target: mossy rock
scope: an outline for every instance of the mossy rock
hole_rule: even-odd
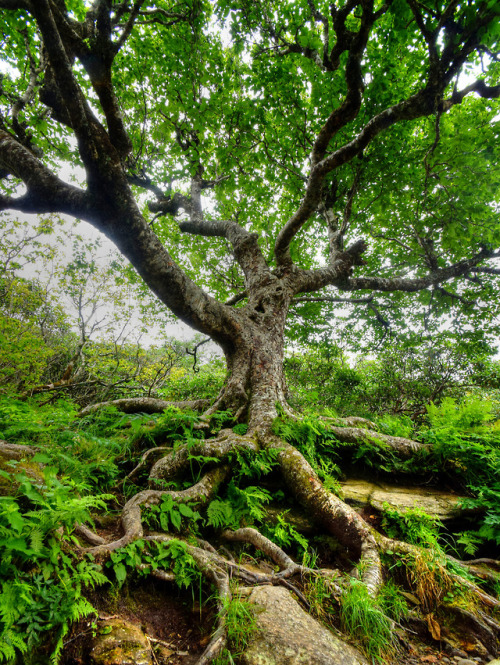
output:
[[[94,640],[90,655],[90,665],[152,665],[152,658],[151,649],[147,637],[138,625],[121,619],[110,619],[99,623],[98,633]]]
[[[43,476],[41,464],[29,461],[38,450],[30,446],[25,446],[17,444],[9,444],[8,442],[0,440],[0,471],[7,472],[10,476],[9,478],[0,473],[0,496],[9,496],[15,494],[18,484],[13,477],[19,473],[24,473],[31,479],[36,482],[43,482]]]
[[[306,612],[302,608],[286,588],[274,586],[262,586],[251,589],[245,588],[241,591],[243,596],[248,595],[248,602],[255,608],[254,615],[257,629],[250,637],[247,647],[241,658],[242,665],[369,665],[364,656],[340,637],[323,626]]]
[[[352,479],[342,483],[342,490],[346,502],[358,509],[368,506],[380,511],[384,510],[385,505],[403,512],[409,509],[418,508],[435,518],[443,521],[454,518],[464,511],[460,507],[460,502],[464,497],[438,489],[429,487],[394,485],[386,483]]]

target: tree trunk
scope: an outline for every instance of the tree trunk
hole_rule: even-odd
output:
[[[284,354],[284,330],[288,304],[287,299],[283,297],[283,290],[279,285],[251,299],[246,307],[234,312],[238,322],[238,335],[232,344],[223,347],[226,359],[228,373],[223,389],[211,411],[218,409],[227,409],[233,412],[237,420],[248,423],[250,430],[268,428],[277,414],[278,405],[286,408],[286,385],[283,368]]]

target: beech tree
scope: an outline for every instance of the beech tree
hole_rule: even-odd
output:
[[[495,0],[339,0],[221,0],[211,3],[206,0],[1,0],[2,56],[0,133],[1,209],[31,213],[63,213],[88,222],[116,244],[157,297],[179,318],[220,345],[227,363],[227,378],[219,397],[203,412],[206,422],[215,411],[226,410],[249,428],[245,435],[224,432],[201,443],[195,452],[221,461],[185,496],[205,501],[231,472],[224,463],[231,451],[276,449],[284,483],[312,518],[335,537],[362,563],[362,578],[373,595],[382,582],[380,553],[409,553],[413,547],[379,535],[352,509],[325,488],[312,468],[293,446],[273,435],[272,424],[278,412],[301,418],[289,408],[283,370],[286,318],[310,317],[322,304],[346,316],[369,316],[384,329],[389,325],[384,307],[394,302],[394,325],[402,325],[409,313],[453,303],[466,333],[472,311],[480,314],[472,326],[487,326],[496,312],[495,282],[500,232],[498,221],[498,73],[499,3]],[[96,543],[95,551],[111,551],[142,536],[141,505],[159,502],[164,490],[143,490],[126,504],[122,517],[124,536],[113,543]],[[359,421],[330,422],[334,434],[345,441],[382,440],[404,459],[415,453],[418,443],[361,429]],[[192,446],[163,457],[151,470],[151,479],[169,479],[188,465]],[[205,661],[220,649],[224,633],[217,633]],[[164,404],[140,402],[142,410],[163,408]],[[280,559],[289,575],[296,570],[289,559]]]

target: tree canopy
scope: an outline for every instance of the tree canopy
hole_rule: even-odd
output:
[[[498,124],[495,100],[500,93],[496,50],[500,31],[498,2],[346,2],[147,2],[3,0],[2,20],[1,142],[2,208],[30,212],[63,212],[91,222],[116,243],[159,297],[184,321],[224,343],[234,336],[232,318],[216,301],[248,304],[259,273],[267,265],[276,276],[293,273],[291,326],[324,314],[341,313],[355,335],[357,321],[367,318],[381,330],[406,328],[410,316],[419,313],[428,327],[433,313],[457,305],[456,324],[463,336],[491,326],[497,305],[495,251],[499,244],[498,205]],[[481,315],[468,324],[472,310]]]

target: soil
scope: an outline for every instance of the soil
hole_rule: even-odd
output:
[[[114,595],[95,592],[89,595],[89,600],[98,611],[98,617],[91,617],[74,625],[66,640],[67,647],[60,665],[88,665],[90,650],[92,646],[92,624],[97,624],[108,619],[118,617],[139,625],[150,640],[155,658],[154,665],[194,665],[208,643],[216,620],[215,611],[211,604],[202,605],[190,595],[179,590],[173,584],[152,579],[144,580],[137,584],[125,586]]]

